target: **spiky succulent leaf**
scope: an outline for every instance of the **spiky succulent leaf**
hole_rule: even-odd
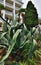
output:
[[[13,37],[12,41],[11,39],[11,44],[8,49],[6,54],[2,59],[0,62],[0,63],[4,61],[6,59],[7,59],[11,52],[14,47],[15,43],[16,43],[16,39],[19,34],[21,31],[22,30],[17,30]]]

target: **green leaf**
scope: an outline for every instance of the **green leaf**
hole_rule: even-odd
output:
[[[36,50],[37,46],[37,43],[35,39],[33,39],[33,41],[30,47],[28,54],[28,59],[31,58],[32,58],[33,54]]]
[[[13,37],[11,44],[8,49],[6,54],[2,59],[0,62],[1,63],[5,60],[7,59],[11,52],[14,47],[14,46],[16,42],[17,37],[21,31],[21,29],[19,30],[17,30]]]
[[[3,62],[1,63],[0,64],[1,65],[5,65],[5,63]]]
[[[5,36],[7,32],[5,32],[1,34],[0,40]]]
[[[11,64],[9,65],[21,65],[19,63],[15,62],[11,62]]]

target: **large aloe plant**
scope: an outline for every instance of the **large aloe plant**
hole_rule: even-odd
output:
[[[7,59],[11,52],[14,47],[14,46],[16,42],[17,37],[21,31],[21,29],[18,29],[15,33],[15,35],[14,33],[12,38],[11,40],[10,33],[11,32],[7,31],[1,34],[0,40],[1,44],[0,42],[0,49],[2,47],[6,47],[7,48],[6,55],[2,57],[2,60],[0,60],[0,63],[4,61],[6,59]]]
[[[32,30],[28,31],[25,25],[26,24],[22,24],[18,23],[13,26],[11,25],[10,27],[9,25],[5,23],[3,27],[3,33],[1,34],[0,41],[0,48],[5,48],[6,50],[5,56],[4,54],[0,60],[0,64],[3,65],[1,63],[5,62],[3,63],[7,62],[9,57],[12,56],[13,60],[13,61],[18,62],[22,62],[20,61],[24,62],[25,61],[28,65],[33,64],[31,65],[35,65],[35,63],[32,58],[33,58],[34,54],[37,49],[37,42],[35,38],[35,33],[34,35],[35,30],[31,29]],[[24,63],[18,63],[22,65]],[[11,63],[11,65],[12,65],[12,64]],[[14,64],[13,63],[13,65],[14,65]]]

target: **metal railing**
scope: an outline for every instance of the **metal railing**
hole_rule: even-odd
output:
[[[5,14],[12,16],[12,12],[5,10]]]
[[[8,4],[10,3],[5,2],[5,6],[7,6],[13,9],[13,4]],[[3,4],[4,6],[4,0],[0,0],[0,4]]]
[[[18,0],[16,1],[22,2],[22,0]]]
[[[15,10],[19,10],[20,8],[19,7],[15,7]]]
[[[7,6],[13,9],[13,5],[6,2],[6,6]]]
[[[15,0],[15,4],[16,3],[21,6],[23,4],[19,2],[20,1]]]

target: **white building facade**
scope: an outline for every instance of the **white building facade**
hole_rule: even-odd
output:
[[[18,11],[21,7],[23,3],[22,4],[22,0],[0,0],[0,4],[1,4],[7,9],[3,10],[0,10],[0,13],[4,19],[9,18],[11,21],[12,17],[12,11],[14,15],[14,20],[15,18],[15,17]]]
[[[0,4],[1,4],[7,9],[1,10],[0,9],[0,14],[4,19],[8,18],[11,22],[12,18],[13,13],[14,15],[14,19],[15,21],[16,14],[17,14],[19,9],[21,8],[23,3],[22,4],[22,0],[0,0]],[[1,26],[3,21],[2,20],[0,17],[0,29],[1,31]]]

